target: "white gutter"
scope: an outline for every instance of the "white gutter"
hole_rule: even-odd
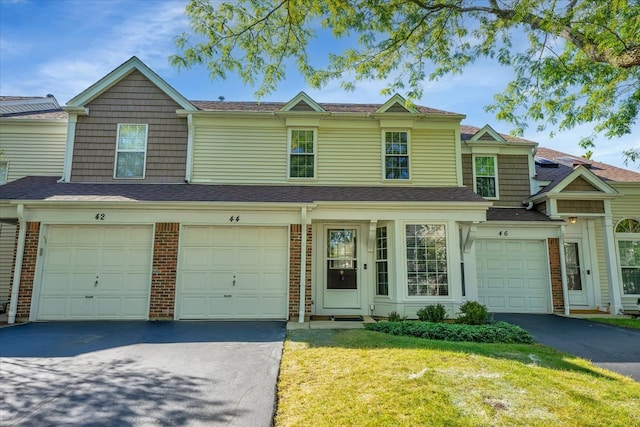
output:
[[[303,206],[301,209],[301,240],[300,263],[300,274],[299,319],[299,323],[304,323],[305,317],[306,291],[306,278],[307,238],[307,207]]]
[[[8,324],[13,324],[15,321],[17,310],[17,306],[22,266],[26,235],[26,222],[24,218],[24,205],[20,203],[17,207],[17,214],[19,222],[19,230],[13,279],[8,318]]]

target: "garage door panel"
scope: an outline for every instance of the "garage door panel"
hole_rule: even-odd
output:
[[[490,311],[499,312],[521,312],[544,313],[549,312],[548,293],[550,288],[544,241],[500,241],[478,240],[476,249],[479,301],[488,307]]]
[[[46,227],[45,252],[36,319],[43,320],[82,319],[111,319],[130,318],[143,319],[147,318],[151,268],[153,227],[149,226],[66,226],[51,225]]]
[[[69,276],[69,285],[68,292],[82,292],[93,291],[95,287],[96,275],[95,273],[70,273]]]
[[[224,318],[284,318],[286,315],[288,232],[285,227],[199,226],[185,226],[182,234],[178,273],[178,297],[180,310],[178,316],[183,319]],[[265,295],[278,303],[271,303],[268,311],[263,307]],[[203,235],[208,236],[204,245]],[[202,304],[202,299],[206,299],[207,304]],[[200,284],[206,280],[206,287]]]

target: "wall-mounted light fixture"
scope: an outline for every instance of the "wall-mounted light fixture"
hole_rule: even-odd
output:
[[[570,224],[576,224],[577,220],[577,217],[569,217],[568,219]]]

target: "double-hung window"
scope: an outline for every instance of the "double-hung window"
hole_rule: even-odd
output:
[[[406,180],[410,178],[409,169],[409,135],[407,131],[384,131],[384,178],[388,180]]]
[[[474,156],[474,190],[479,195],[486,198],[498,198],[497,173],[497,161],[496,156]]]
[[[620,220],[615,229],[620,265],[620,272],[623,290],[623,294],[628,295],[640,295],[640,221],[630,218]]]
[[[406,261],[409,297],[436,296],[449,296],[446,230],[445,224],[407,224],[405,230],[406,236]]]
[[[117,140],[116,147],[116,160],[114,178],[144,178],[145,172],[146,153],[148,128],[148,124],[118,124]]]
[[[289,129],[289,178],[315,178],[316,142],[316,131],[307,129]]]

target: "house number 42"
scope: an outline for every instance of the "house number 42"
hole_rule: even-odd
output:
[[[105,213],[97,213],[95,216],[95,220],[101,221],[105,220]]]

